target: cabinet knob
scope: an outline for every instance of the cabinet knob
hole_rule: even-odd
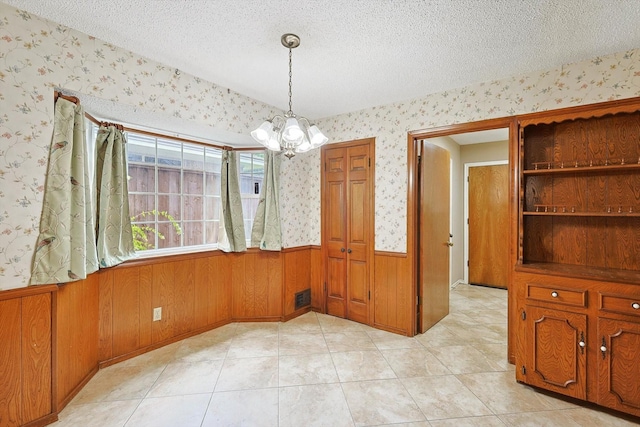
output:
[[[554,291],[552,293],[551,291],[551,295],[553,298],[557,298],[558,296],[558,292]]]
[[[586,345],[587,344],[583,341],[580,341],[579,344],[580,347],[584,348]]]
[[[345,248],[341,248],[340,250],[343,254],[345,252]]]
[[[602,341],[600,349],[602,355],[603,361],[606,357],[606,355],[607,349],[606,344],[605,337],[602,337]]]
[[[636,302],[635,302],[631,304],[631,307],[635,310],[640,309],[640,304]]]
[[[604,353],[607,351],[607,347],[603,345],[603,346],[600,347],[600,351]]]
[[[347,250],[347,254],[348,252],[349,254],[353,252],[352,251],[350,248]]]

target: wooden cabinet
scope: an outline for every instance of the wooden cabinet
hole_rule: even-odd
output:
[[[527,324],[527,341],[531,347],[528,356],[527,369],[532,371],[528,374],[529,384],[544,388],[577,398],[586,399],[586,354],[585,350],[586,316],[581,314],[532,306],[528,306],[526,314],[531,319]]]
[[[323,162],[325,166],[323,176],[323,248],[325,252],[326,304],[327,313],[363,323],[369,323],[370,284],[372,276],[373,254],[373,177],[372,160],[374,147],[373,139],[340,144],[323,149]]]
[[[640,365],[637,358],[640,353],[640,317],[637,322],[632,322],[603,318],[598,318],[597,328],[599,341],[595,344],[599,345],[597,358],[598,374],[598,403],[619,410],[640,415],[640,389],[638,383],[640,376]]]
[[[640,415],[640,370],[637,360],[640,349],[640,100],[636,99],[519,117],[520,134],[518,147],[519,163],[514,185],[519,194],[518,217],[512,222],[518,237],[517,261],[511,278],[519,319],[513,327],[516,332],[515,354],[517,379],[525,383],[636,415]]]

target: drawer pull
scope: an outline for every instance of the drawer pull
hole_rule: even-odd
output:
[[[635,310],[636,310],[640,309],[640,304],[636,302],[635,302],[631,304],[631,307]]]
[[[558,296],[558,292],[554,291],[552,293],[551,291],[551,295],[553,298],[557,298]]]

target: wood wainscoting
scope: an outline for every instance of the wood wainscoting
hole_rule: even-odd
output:
[[[98,369],[234,321],[279,321],[293,318],[310,310],[319,308],[322,300],[321,252],[319,247],[306,246],[285,249],[281,252],[268,252],[251,249],[246,252],[229,254],[218,251],[136,260],[90,275],[87,279],[60,285],[36,286],[0,292],[0,426],[46,425],[57,420],[57,415],[95,374]],[[311,305],[295,310],[295,293],[311,288]],[[153,321],[153,307],[162,307],[161,320]]]
[[[411,264],[407,254],[392,252],[375,251],[374,261],[375,265],[373,293],[373,327],[408,336],[412,336],[415,322],[411,305],[413,300],[412,293],[414,288],[411,282]]]
[[[98,371],[98,326],[99,274],[92,274],[84,280],[69,283],[58,286],[55,327],[55,371],[57,375],[57,407],[58,411],[65,407],[71,400],[93,376]]]
[[[279,321],[292,318],[311,310],[310,306],[295,311],[294,305],[295,293],[310,287],[312,270],[311,263],[312,246],[285,249],[281,252],[270,252],[251,249],[243,253],[226,253],[219,251],[133,261],[98,273],[100,283],[99,366],[104,367],[146,352],[234,321]],[[154,307],[162,307],[161,320],[152,321]]]
[[[57,285],[48,285],[0,292],[0,423],[3,427],[26,425],[45,425],[57,420],[56,389],[56,374],[54,367],[55,342],[52,338],[55,334],[56,303]]]

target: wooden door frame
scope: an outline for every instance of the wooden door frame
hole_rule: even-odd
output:
[[[518,168],[517,131],[518,122],[516,116],[511,116],[467,123],[455,124],[421,130],[410,131],[407,138],[408,144],[407,159],[408,163],[407,194],[407,256],[411,271],[411,308],[412,328],[411,335],[416,335],[417,329],[417,321],[418,269],[419,240],[416,235],[418,229],[418,165],[417,161],[419,140],[452,135],[455,134],[504,128],[509,128],[509,162],[510,184],[509,193],[510,231],[510,251],[511,265],[515,265],[517,259],[518,237],[517,229],[518,212],[518,190],[513,184],[517,179]],[[515,337],[511,327],[513,319],[509,319],[508,325],[508,362],[515,363],[514,349]],[[508,301],[508,314],[511,318],[511,307],[515,306],[514,294],[511,290],[512,268],[509,272]]]
[[[321,233],[322,279],[323,280],[321,312],[326,314],[327,310],[327,265],[326,261],[328,254],[327,244],[324,244],[327,221],[325,197],[326,192],[325,173],[326,151],[335,148],[348,148],[354,146],[369,144],[369,156],[372,160],[368,171],[367,178],[371,184],[370,190],[371,218],[369,229],[369,241],[371,242],[367,251],[368,261],[369,292],[371,296],[368,302],[368,325],[372,325],[374,317],[375,292],[371,292],[374,285],[374,280],[375,264],[374,260],[375,248],[375,143],[376,137],[361,139],[323,145],[321,149]]]
[[[493,161],[464,163],[463,192],[463,216],[468,220],[463,223],[463,254],[466,261],[463,268],[463,277],[464,283],[469,283],[469,221],[468,223],[469,215],[469,168],[474,167],[492,166],[509,164],[509,160],[497,160]]]

